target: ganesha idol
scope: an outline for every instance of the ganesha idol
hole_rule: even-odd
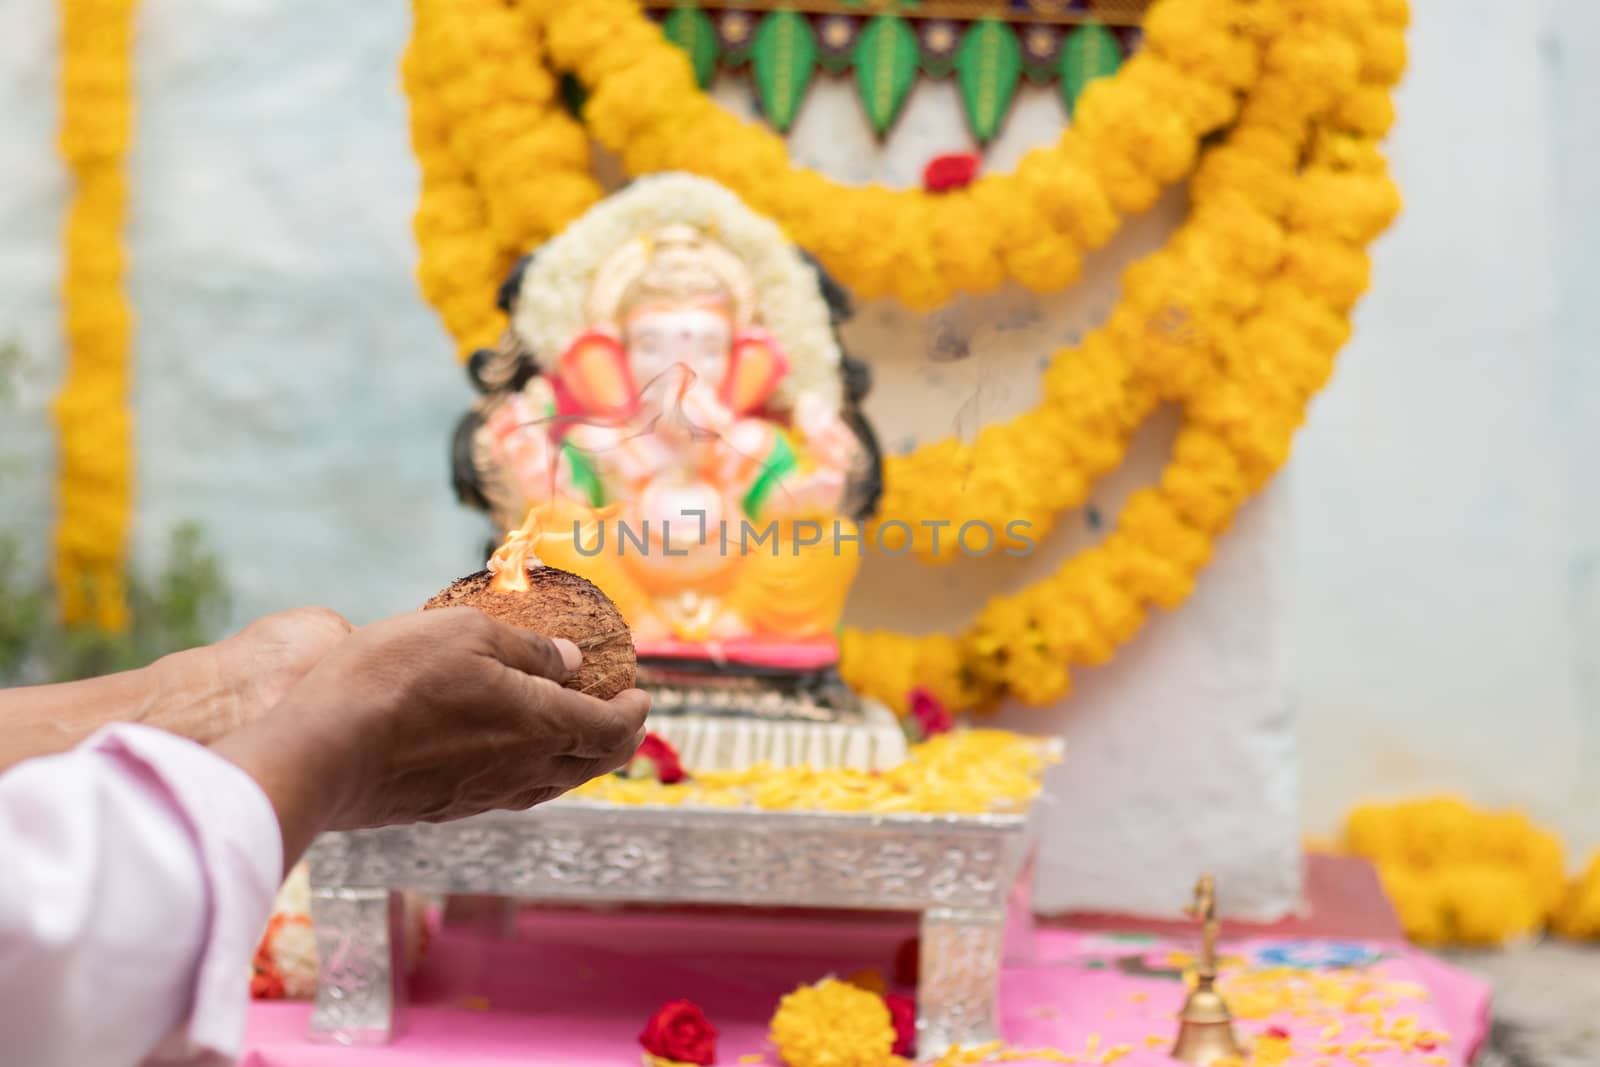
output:
[[[849,313],[847,297],[772,224],[713,181],[669,173],[642,179],[597,205],[520,264],[500,295],[511,326],[498,348],[476,353],[469,369],[483,397],[458,428],[454,456],[456,491],[544,564],[583,574],[608,593],[631,625],[645,684],[655,691],[655,729],[680,743],[688,766],[729,767],[761,760],[880,766],[898,761],[904,744],[884,709],[864,706],[837,681],[837,626],[862,557],[859,521],[872,513],[880,488],[880,454],[859,406],[867,387],[866,367],[844,358],[835,328]]]

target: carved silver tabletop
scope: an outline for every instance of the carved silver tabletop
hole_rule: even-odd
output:
[[[633,902],[891,910],[921,913],[918,1043],[924,1055],[998,1039],[996,997],[1007,903],[1031,841],[1030,818],[1022,814],[962,816],[791,812],[738,809],[628,807],[567,799],[527,812],[495,812],[454,823],[325,834],[310,849],[311,909],[322,968],[311,1025],[314,1037],[348,1043],[380,1043],[391,1037],[403,999],[399,890],[498,895],[536,902]]]

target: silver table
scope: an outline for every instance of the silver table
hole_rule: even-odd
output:
[[[923,1055],[999,1039],[996,998],[1007,902],[1032,840],[1030,817],[1020,814],[969,816],[784,812],[732,809],[626,807],[567,799],[526,812],[494,812],[453,823],[324,834],[310,850],[311,909],[321,969],[311,1024],[312,1037],[346,1043],[382,1043],[391,1037],[404,1002],[400,890],[502,896],[536,902],[705,904],[919,912],[921,931],[918,1038]]]

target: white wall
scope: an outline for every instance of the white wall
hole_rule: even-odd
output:
[[[1307,814],[1314,828],[1330,827],[1352,798],[1454,788],[1487,803],[1525,805],[1585,846],[1600,842],[1600,486],[1592,467],[1600,461],[1600,213],[1593,198],[1600,185],[1600,7],[1586,0],[1507,4],[1483,0],[1418,0],[1391,159],[1408,205],[1397,226],[1377,247],[1374,289],[1360,309],[1356,334],[1297,449],[1292,469],[1291,641],[1295,704],[1304,737]]]

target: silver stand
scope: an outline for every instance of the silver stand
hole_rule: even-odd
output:
[[[495,895],[539,902],[698,904],[902,911],[921,914],[918,1047],[923,1056],[998,1039],[997,993],[1007,902],[1032,840],[1026,815],[949,816],[841,814],[742,810],[627,807],[563,800],[529,812],[487,814],[458,822],[322,835],[309,852],[313,918],[322,967],[311,1025],[313,1037],[345,1043],[379,1043],[392,1037],[403,1002],[399,890]]]

